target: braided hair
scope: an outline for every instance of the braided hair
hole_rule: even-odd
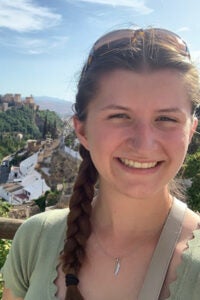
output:
[[[91,225],[90,221],[91,209],[91,203],[93,199],[94,195],[94,187],[97,180],[98,174],[93,164],[88,151],[80,144],[80,152],[82,159],[79,170],[78,176],[74,186],[73,193],[71,197],[69,206],[70,210],[67,220],[67,235],[63,253],[61,258],[63,262],[62,267],[65,274],[72,274],[77,278],[80,269],[85,257],[85,248],[86,242],[91,233]],[[83,298],[80,294],[78,290],[77,284],[71,284],[67,288],[66,300],[82,300]]]

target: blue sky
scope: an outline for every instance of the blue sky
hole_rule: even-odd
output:
[[[74,101],[78,76],[82,66],[93,43],[99,36],[111,30],[123,27],[137,26],[142,27],[152,26],[163,27],[176,32],[188,43],[192,56],[196,63],[200,62],[200,0],[194,0],[75,0],[0,0],[0,94],[13,93],[21,93],[24,97],[29,95],[58,97],[70,101]]]

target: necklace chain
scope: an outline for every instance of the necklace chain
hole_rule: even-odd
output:
[[[114,256],[112,255],[104,248],[99,240],[95,231],[93,231],[93,234],[95,238],[96,242],[96,243],[103,253],[107,256],[111,258],[114,262],[114,270],[113,272],[116,277],[118,275],[121,268],[121,263],[122,259],[129,256],[133,253],[133,249],[129,252],[122,256]],[[173,202],[173,198],[172,200],[172,203],[170,208],[168,212],[168,214],[165,219],[165,221],[162,227],[161,232],[162,232],[165,225],[167,221],[168,217],[170,213]],[[135,247],[134,250],[136,250]]]
[[[95,232],[93,232],[96,242],[96,243],[103,253],[107,256],[111,258],[114,262],[114,270],[113,272],[116,277],[118,275],[121,268],[121,263],[122,259],[132,254],[133,252],[133,250],[130,251],[130,252],[123,256],[114,256],[109,253],[102,245],[97,236]]]

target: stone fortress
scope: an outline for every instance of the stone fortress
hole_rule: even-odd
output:
[[[27,97],[26,96],[24,100],[21,95],[22,94],[12,94],[8,93],[10,94],[0,95],[0,111],[6,111],[12,107],[19,107],[19,108],[23,106],[27,106],[35,110],[38,110],[39,108],[40,107],[36,104],[32,95]]]

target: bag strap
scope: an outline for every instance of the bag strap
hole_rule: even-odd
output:
[[[158,243],[156,247],[152,258],[141,290],[139,296],[138,300],[157,300],[160,294],[160,292],[164,282],[168,268],[170,262],[176,245],[181,233],[183,220],[185,214],[186,208],[186,204],[174,198],[172,206],[164,226],[159,239]]]

